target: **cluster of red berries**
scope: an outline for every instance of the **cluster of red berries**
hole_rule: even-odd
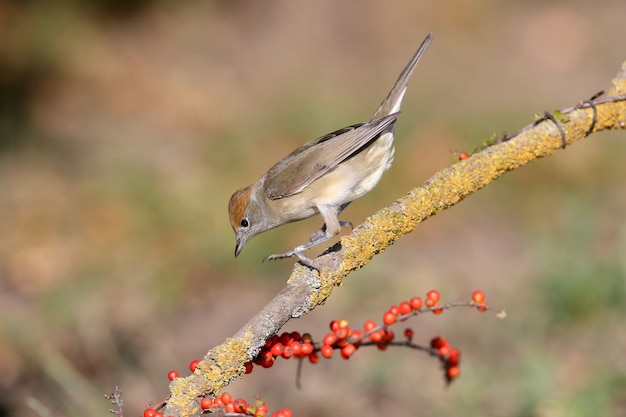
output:
[[[388,326],[394,324],[397,320],[404,321],[411,315],[415,315],[421,312],[432,311],[433,314],[441,314],[443,311],[443,307],[439,307],[440,293],[436,290],[431,290],[426,295],[426,299],[424,300],[420,297],[416,296],[407,301],[402,301],[399,305],[391,307],[383,316],[383,323]]]
[[[335,349],[340,351],[342,359],[349,359],[361,345],[375,345],[381,350],[386,350],[389,345],[402,345],[426,351],[439,358],[443,365],[446,379],[448,383],[460,375],[460,350],[451,347],[447,340],[441,335],[430,340],[430,347],[414,344],[412,340],[414,333],[409,327],[404,331],[405,341],[394,341],[395,335],[388,327],[420,313],[431,312],[438,315],[448,308],[459,306],[475,306],[477,310],[483,312],[489,309],[483,291],[477,290],[472,293],[472,301],[468,303],[455,303],[444,305],[439,304],[441,294],[436,290],[430,290],[423,299],[417,296],[390,307],[382,316],[382,326],[371,320],[364,321],[363,330],[351,329],[346,319],[334,320],[330,323],[331,332],[325,335],[320,343],[315,343],[309,333],[287,332],[269,338],[254,360],[245,364],[247,374],[251,372],[254,364],[267,368],[271,367],[278,357],[303,359],[307,358],[313,364],[319,362],[319,355],[325,358],[331,358]],[[258,399],[255,405],[251,405],[242,399],[233,400],[229,393],[224,393],[216,398],[202,397],[199,404],[203,410],[215,410],[222,409],[226,413],[237,413],[255,417],[265,417],[268,411],[267,405]],[[144,410],[144,417],[165,417],[152,407]],[[271,417],[291,417],[291,410],[286,409],[273,412]],[[193,360],[188,367],[194,373],[199,362],[199,360]],[[179,376],[178,372],[173,370],[168,373],[168,377],[171,381]]]
[[[235,413],[242,415],[254,417],[266,417],[268,412],[268,405],[262,401],[257,399],[254,405],[248,403],[243,399],[233,399],[231,393],[225,392],[215,398],[203,397],[200,400],[200,407],[205,411],[216,412],[220,410],[224,413],[230,414]],[[283,409],[272,412],[271,417],[292,417],[292,411],[289,409]],[[151,407],[144,410],[143,417],[163,417],[163,414]]]
[[[146,417],[164,417],[164,415],[160,412],[151,407],[144,409],[143,416]],[[167,416],[170,417],[174,417],[172,416]]]
[[[221,409],[225,413],[235,413],[255,417],[265,417],[268,412],[268,405],[262,401],[257,399],[254,405],[249,404],[243,399],[234,399],[230,393],[224,392],[219,396],[212,398],[204,396],[200,398],[200,406],[202,410],[214,412]],[[144,410],[143,417],[164,417],[164,415],[153,407],[150,407]],[[289,409],[283,409],[272,412],[271,417],[292,417],[292,411]],[[196,359],[189,364],[189,370],[194,373],[200,361]],[[174,370],[168,372],[168,379],[173,380],[179,377],[179,373]]]
[[[444,367],[446,382],[449,383],[454,379],[460,375],[460,370],[459,366],[461,353],[457,348],[452,348],[448,341],[443,336],[439,336],[431,339],[430,345],[442,362]]]
[[[307,333],[302,335],[298,332],[285,332],[280,335],[275,335],[268,339],[263,347],[262,347],[253,363],[263,367],[268,368],[272,366],[276,358],[281,357],[285,359],[289,359],[293,357],[299,359],[308,358],[310,362],[314,364],[319,362],[319,357],[313,343],[311,335]],[[252,361],[246,364],[246,373],[252,372]]]
[[[231,394],[226,392],[215,398],[202,397],[200,401],[200,405],[203,410],[210,410],[213,412],[222,409],[224,413],[235,413],[248,416],[259,417],[266,417],[268,410],[268,405],[259,399],[257,399],[254,405],[248,403],[243,399],[233,399]],[[271,415],[271,417],[292,417],[292,412],[289,408],[275,411]]]
[[[280,335],[275,335],[268,339],[254,360],[246,364],[246,373],[252,372],[253,363],[269,369],[279,356],[285,359],[294,358],[302,359],[307,357],[312,364],[319,362],[318,352],[323,358],[331,358],[335,350],[340,350],[341,358],[349,359],[362,344],[370,345],[375,344],[381,351],[394,342],[394,332],[388,328],[399,321],[403,321],[414,315],[426,312],[431,312],[438,315],[451,306],[472,305],[478,305],[478,311],[484,311],[488,308],[484,300],[484,293],[478,289],[472,295],[472,303],[457,303],[449,305],[439,305],[440,293],[436,290],[430,290],[424,299],[417,296],[393,306],[382,315],[382,326],[371,320],[367,320],[363,326],[363,330],[350,329],[347,319],[335,320],[330,323],[331,332],[325,335],[320,344],[314,343],[310,334],[306,333],[302,335],[297,332],[285,332]],[[404,333],[410,343],[413,333],[412,329],[407,329]]]
[[[234,399],[230,393],[225,392],[218,396],[213,398],[207,397],[201,397],[200,402],[200,407],[204,410],[210,410],[214,412],[221,409],[225,413],[235,413],[255,417],[266,417],[268,410],[268,406],[262,401],[257,399],[255,405],[251,405],[243,399]],[[144,410],[143,417],[165,417],[162,413],[157,411],[158,407],[149,407]],[[289,409],[283,409],[272,412],[271,417],[292,417],[292,411]],[[179,377],[179,374],[175,369],[167,373],[168,379],[173,380]],[[194,373],[200,361],[196,359],[189,364],[189,370]]]
[[[350,328],[347,320],[343,319],[338,321],[334,319],[330,324],[331,332],[324,336],[320,350],[321,355],[325,358],[332,357],[334,350],[339,348],[342,359],[349,359],[354,353],[364,340],[364,336],[367,331],[367,321],[364,326],[364,330],[354,330]],[[386,341],[393,341],[393,333],[386,329],[378,333],[374,337],[381,345]]]

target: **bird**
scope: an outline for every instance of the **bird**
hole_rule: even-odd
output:
[[[266,231],[320,214],[325,222],[322,228],[312,234],[309,241],[283,253],[270,255],[264,259],[272,260],[296,256],[305,265],[317,269],[314,261],[302,253],[307,250],[340,234],[341,227],[352,227],[351,223],[338,220],[338,215],[354,200],[364,195],[376,186],[383,174],[392,165],[395,150],[393,145],[395,126],[409,81],[418,63],[431,43],[432,35],[428,34],[399,76],[395,84],[368,122],[356,124],[342,128],[310,141],[295,150],[274,165],[253,184],[235,191],[229,201],[228,210],[230,222],[236,236],[235,257],[240,254],[244,246],[251,238]]]

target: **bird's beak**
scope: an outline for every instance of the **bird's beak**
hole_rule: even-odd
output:
[[[246,239],[243,237],[239,237],[236,239],[235,256],[236,258],[241,252],[245,243],[246,243]]]

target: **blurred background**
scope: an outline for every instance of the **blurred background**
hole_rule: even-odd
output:
[[[167,394],[167,372],[173,368],[186,376],[188,363],[233,334],[285,284],[293,262],[260,263],[264,256],[301,244],[321,224],[318,218],[281,228],[251,240],[238,260],[233,257],[235,240],[225,211],[233,190],[249,184],[292,149],[333,129],[369,119],[424,36],[431,31],[435,39],[412,80],[398,125],[396,160],[377,188],[349,208],[342,217],[357,224],[454,161],[454,151],[469,150],[494,134],[515,130],[531,122],[534,113],[572,106],[608,86],[626,57],[624,1],[421,1],[343,0],[249,2],[243,1],[4,1],[0,5],[0,416],[105,416],[110,406],[103,396],[118,385],[123,389],[126,415],[135,415]],[[442,334],[462,352],[462,376],[446,389],[438,362],[418,352],[362,350],[347,362],[338,359],[303,368],[303,390],[294,387],[296,361],[280,361],[270,370],[260,369],[227,388],[236,397],[261,396],[273,409],[291,407],[298,416],[621,416],[626,415],[626,231],[625,132],[605,132],[509,174],[455,207],[437,215],[347,279],[324,306],[285,326],[322,337],[331,319],[347,318],[353,326],[379,317],[391,305],[436,287],[446,301],[469,299],[472,290],[481,288],[492,305],[507,308],[508,318],[459,309],[410,321],[417,342]]]

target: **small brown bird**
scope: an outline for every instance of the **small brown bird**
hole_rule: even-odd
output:
[[[276,259],[296,256],[306,265],[313,266],[313,261],[305,256],[302,252],[339,234],[342,226],[347,227],[350,223],[339,221],[338,216],[348,204],[371,190],[379,181],[382,175],[392,164],[394,153],[393,143],[395,124],[409,80],[417,64],[431,42],[431,35],[427,35],[385,99],[374,114],[369,122],[348,126],[308,142],[288,155],[272,167],[252,185],[238,190],[231,197],[228,208],[230,221],[236,235],[235,257],[239,255],[247,241],[258,234],[285,224],[309,218],[319,213],[324,218],[325,225],[312,235],[309,241],[285,253],[270,255],[266,259]]]

